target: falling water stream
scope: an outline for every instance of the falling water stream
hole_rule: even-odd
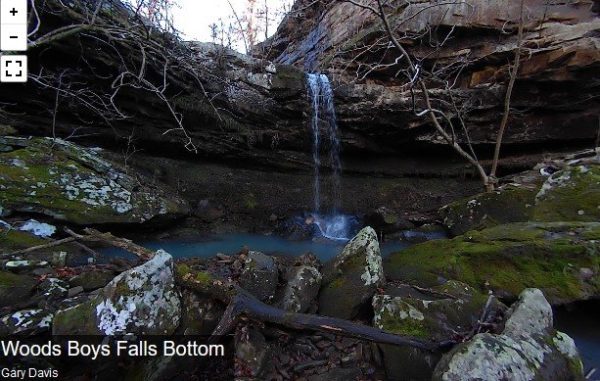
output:
[[[335,240],[347,240],[350,234],[349,229],[351,216],[340,214],[341,198],[340,190],[341,186],[340,176],[342,169],[340,157],[340,144],[331,85],[328,78],[325,74],[309,73],[307,77],[308,90],[312,108],[311,128],[313,141],[313,148],[312,152],[314,177],[313,188],[314,209],[313,216],[322,236]],[[328,210],[322,212],[321,199],[322,194],[320,169],[323,163],[321,156],[325,148],[327,152],[327,164],[331,171],[331,185],[330,189],[331,205]],[[327,134],[324,140],[320,134]]]

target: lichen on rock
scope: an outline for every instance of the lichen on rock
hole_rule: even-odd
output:
[[[323,283],[319,298],[319,312],[325,315],[349,319],[355,316],[365,303],[369,303],[377,288],[385,283],[382,261],[377,235],[371,227],[365,227],[344,247],[343,251],[324,267]]]
[[[303,264],[290,269],[286,275],[287,282],[282,291],[280,306],[286,311],[303,313],[307,311],[315,300],[321,285],[322,275],[317,268],[311,265]]]
[[[552,309],[539,289],[525,289],[519,299],[509,312],[505,330],[502,334],[480,333],[469,341],[459,345],[443,357],[434,372],[433,381],[473,381],[514,380],[525,381],[544,380],[551,381],[574,380],[583,380],[583,366],[572,339],[563,333],[554,331],[552,324]]]
[[[172,256],[162,250],[158,250],[153,258],[141,265],[120,274],[101,290],[98,296],[87,302],[59,311],[55,317],[53,327],[53,334],[61,334],[73,332],[85,334],[120,335],[129,333],[140,334],[153,334],[160,335],[173,333],[179,324],[181,309],[180,297],[174,283]]]
[[[373,306],[374,312],[373,325],[387,332],[434,342],[442,342],[453,339],[457,332],[465,332],[471,330],[480,318],[489,297],[463,283],[455,281],[448,281],[445,285],[426,291],[416,290],[408,285],[396,286],[386,285],[385,294],[378,294],[373,297]],[[397,375],[402,374],[405,379],[426,380],[430,379],[436,364],[441,357],[437,354],[413,348],[405,348],[389,345],[381,345],[384,363],[388,375]],[[488,307],[487,315],[492,320],[505,307],[493,297]]]
[[[2,137],[1,143],[15,148],[9,152],[0,152],[0,180],[3,186],[2,208],[17,212],[32,212],[44,214],[53,218],[80,224],[143,222],[161,215],[179,216],[187,213],[187,203],[173,192],[158,186],[151,186],[151,181],[138,181],[120,169],[119,165],[102,157],[98,152],[60,139],[44,138],[32,138]]]
[[[49,330],[53,317],[53,313],[40,309],[27,309],[11,313],[0,318],[0,337],[9,334],[38,334]]]
[[[243,269],[240,278],[240,286],[262,301],[269,301],[274,297],[277,285],[278,277],[278,270],[274,258],[257,251],[250,251],[245,260]]]

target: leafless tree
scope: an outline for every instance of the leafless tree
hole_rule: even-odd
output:
[[[514,23],[518,25],[517,36],[517,46],[512,64],[509,68],[508,82],[505,95],[503,115],[499,125],[491,168],[488,172],[477,156],[469,138],[469,130],[464,116],[472,108],[471,99],[457,99],[454,93],[460,73],[470,64],[468,56],[460,57],[452,62],[440,65],[436,62],[430,65],[425,65],[423,60],[411,53],[409,46],[417,41],[426,43],[435,50],[443,47],[452,37],[454,27],[439,37],[440,32],[428,25],[422,32],[415,34],[400,32],[400,26],[409,22],[418,15],[408,13],[406,17],[396,17],[412,4],[408,2],[394,2],[386,0],[338,0],[369,11],[379,19],[382,25],[383,33],[373,42],[355,46],[342,53],[353,57],[342,70],[348,70],[351,65],[355,66],[357,80],[363,80],[375,73],[393,70],[395,78],[404,78],[403,82],[408,86],[412,94],[415,115],[419,117],[427,117],[437,133],[451,148],[475,168],[486,190],[491,191],[497,186],[497,171],[503,137],[509,123],[511,97],[517,77],[522,51],[524,20],[524,0],[520,1],[519,19]],[[469,3],[461,0],[433,3],[430,7]],[[365,62],[360,59],[367,55],[381,57],[377,62]],[[443,92],[430,89],[432,83]],[[391,53],[395,55],[392,60],[387,59]]]
[[[215,36],[222,35],[226,35],[230,46],[224,45],[231,48],[240,43],[243,45],[244,52],[248,53],[254,45],[264,40],[268,39],[271,33],[291,8],[292,0],[279,0],[274,4],[268,0],[264,0],[260,2],[257,0],[245,0],[243,9],[236,9],[231,1],[227,0],[231,13],[229,18],[225,22],[221,19],[216,23],[211,24],[211,33],[213,36],[213,42],[219,41]]]
[[[93,124],[92,117],[100,118],[110,127],[113,122],[130,118],[120,105],[121,93],[128,90],[142,91],[153,95],[161,102],[172,117],[173,126],[167,126],[163,134],[179,134],[187,151],[197,152],[197,148],[183,124],[183,117],[173,103],[170,89],[174,84],[181,85],[181,73],[192,80],[194,87],[199,88],[204,92],[206,103],[212,106],[211,98],[206,92],[191,52],[184,49],[173,31],[169,10],[175,3],[171,0],[139,0],[131,6],[112,0],[99,0],[92,8],[86,0],[75,0],[66,5],[61,0],[31,1],[32,16],[30,23],[28,44],[30,49],[40,51],[49,49],[67,39],[85,39],[93,42],[99,47],[96,55],[102,55],[104,51],[117,58],[117,62],[110,62],[119,71],[113,75],[104,76],[96,72],[96,65],[87,62],[91,59],[82,52],[80,59],[94,75],[110,85],[100,90],[89,85],[93,78],[82,77],[78,68],[61,69],[58,73],[44,66],[29,74],[29,81],[42,90],[55,92],[54,110],[49,110],[53,121],[52,132],[56,136],[57,115],[61,104],[75,104],[87,110],[87,114],[78,113],[82,125]],[[54,17],[58,19],[68,17],[68,23],[59,27],[44,25],[42,21]]]

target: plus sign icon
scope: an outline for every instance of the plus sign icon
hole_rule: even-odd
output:
[[[0,0],[0,50],[5,51],[27,51],[27,0]]]
[[[23,83],[27,81],[27,56],[23,55],[11,55],[7,56],[0,56],[0,82],[5,83]]]

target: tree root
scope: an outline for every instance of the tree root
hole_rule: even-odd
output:
[[[193,273],[182,274],[176,274],[176,281],[179,285],[192,291],[220,301],[228,305],[224,314],[213,333],[213,337],[227,335],[234,330],[238,322],[244,318],[261,322],[274,324],[297,330],[308,330],[350,337],[377,343],[411,347],[432,352],[440,351],[456,343],[453,342],[434,342],[413,337],[397,335],[369,326],[342,319],[318,315],[290,312],[265,304],[231,281],[215,279],[209,282],[196,280]],[[92,242],[99,242],[123,249],[136,255],[143,261],[151,259],[155,253],[126,239],[117,237],[109,233],[103,233],[87,227],[84,235],[69,231],[71,237],[21,251],[17,253],[29,252],[43,248],[55,246],[61,243],[77,241]]]
[[[440,351],[454,344],[454,342],[435,342],[407,336],[398,335],[386,332],[377,328],[338,318],[316,315],[290,312],[265,304],[235,284],[216,280],[212,282],[204,282],[195,280],[193,274],[187,274],[182,277],[178,277],[177,281],[183,287],[218,300],[228,305],[222,318],[213,332],[213,336],[221,336],[230,333],[242,318],[278,325],[297,330],[307,330],[339,335],[370,341],[378,343],[412,347],[432,352]]]

